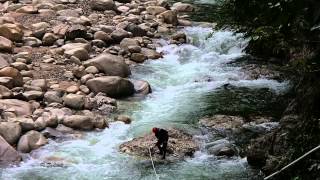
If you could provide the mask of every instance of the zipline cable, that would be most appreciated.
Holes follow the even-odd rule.
[[[319,148],[320,150],[320,145],[316,147],[306,153],[302,156],[297,159],[289,164],[278,171],[277,171],[274,173],[263,179],[266,180],[267,180],[280,173],[283,171],[296,163],[310,154],[318,150]]]
[[[149,146],[148,151],[149,149],[149,154],[152,164],[155,175],[157,180],[159,180],[159,177],[156,171],[152,157],[151,151]]]

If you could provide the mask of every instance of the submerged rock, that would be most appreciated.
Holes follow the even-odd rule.
[[[167,159],[171,161],[171,160],[175,161],[180,160],[188,156],[193,156],[193,155],[197,149],[198,151],[198,145],[193,141],[192,136],[179,130],[175,129],[170,129],[168,130],[169,134],[169,140],[167,150]],[[158,152],[158,148],[154,148],[156,141],[156,137],[152,134],[148,134],[146,135],[141,137],[135,138],[132,140],[121,145],[120,146],[120,151],[127,154],[140,157],[143,158],[149,159],[149,150],[147,149],[151,148],[151,152],[155,158],[156,162],[162,158],[159,156],[155,156],[155,153]]]

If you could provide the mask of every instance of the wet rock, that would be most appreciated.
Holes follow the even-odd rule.
[[[22,30],[18,25],[14,24],[9,24],[8,23],[0,25],[0,36],[2,36],[6,38],[12,40],[10,41],[15,41],[20,42],[22,39],[24,34]]]
[[[20,125],[18,123],[8,122],[0,122],[0,136],[2,136],[8,143],[12,145],[16,143],[20,137],[21,135],[22,130]]]
[[[143,95],[146,95],[152,92],[151,86],[150,85],[147,81],[139,80],[131,80],[134,85],[135,93]]]
[[[65,135],[61,132],[53,128],[49,127],[46,128],[42,131],[41,132],[46,138],[50,138],[54,139],[64,137]]]
[[[64,133],[70,134],[75,133],[75,129],[74,131],[73,129],[62,124],[59,124],[56,128],[57,131]]]
[[[176,160],[180,160],[186,157],[187,156],[193,156],[194,153],[198,148],[197,144],[193,141],[192,136],[181,131],[174,129],[170,129],[168,130],[169,134],[169,138],[167,150],[167,159],[175,161]],[[148,149],[152,146],[153,148],[156,141],[156,137],[152,134],[148,134],[142,137],[136,138],[128,142],[121,144],[119,148],[121,152],[136,156],[138,156],[144,158],[149,159],[149,153]],[[158,161],[162,157],[156,156],[154,160]],[[152,149],[152,154],[154,154],[157,149]]]
[[[0,36],[0,52],[7,52],[11,53],[13,50],[13,45],[12,41],[4,37]]]
[[[144,54],[140,53],[132,53],[130,57],[131,60],[138,63],[142,63],[146,60],[146,56]]]
[[[101,11],[110,10],[114,10],[115,8],[115,4],[113,0],[91,0],[90,3],[92,9],[94,10]]]
[[[162,57],[162,55],[156,51],[152,49],[144,48],[142,48],[141,51],[141,53],[145,55],[148,59],[158,59]]]
[[[214,142],[207,144],[206,147],[208,147],[208,152],[217,156],[226,156],[230,157],[236,155],[236,151],[233,145],[228,141],[224,139],[220,140],[218,140]]]
[[[33,109],[33,108],[30,103],[23,101],[15,99],[1,99],[0,102],[0,109],[3,109],[5,111],[12,112],[17,116],[28,116],[32,115]]]
[[[171,40],[172,39],[179,42],[183,43],[186,42],[186,34],[182,32],[177,32],[179,33],[175,33],[175,34],[171,36]]]
[[[94,66],[98,69],[106,74],[106,75],[113,76],[128,77],[131,73],[129,68],[122,57],[113,55],[111,54],[104,53],[92,59],[88,60],[83,63],[83,65],[87,67],[90,66]]]
[[[131,124],[132,120],[129,116],[124,115],[120,115],[116,117],[115,120],[116,121],[120,121],[125,123],[126,124]]]
[[[37,149],[42,146],[48,143],[47,139],[39,132],[33,130],[26,133],[26,134],[21,137],[18,143],[17,150],[23,153],[28,153],[32,151],[33,150]]]
[[[6,164],[4,165],[17,162],[19,162],[21,161],[21,157],[17,151],[9,144],[6,141],[1,135],[0,138],[0,164]]]
[[[134,87],[132,83],[128,80],[117,76],[102,76],[104,77],[100,77],[88,80],[86,84],[86,85],[92,92],[97,93],[101,92],[106,94],[111,97],[123,97],[132,95],[134,92]]]
[[[64,105],[65,105],[71,108],[76,109],[83,109],[85,101],[85,96],[81,95],[73,94],[69,94],[63,97]]]
[[[89,117],[90,116],[77,115],[73,115],[71,116],[65,117],[63,121],[63,125],[76,129],[83,130],[90,130],[94,129],[94,122],[93,118]]]

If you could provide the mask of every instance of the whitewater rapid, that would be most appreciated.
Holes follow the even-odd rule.
[[[153,171],[150,163],[118,152],[118,145],[135,137],[150,132],[150,128],[154,126],[163,127],[176,127],[193,132],[201,139],[202,135],[198,134],[197,115],[209,105],[203,100],[205,94],[214,92],[225,84],[229,84],[237,87],[258,88],[267,88],[276,93],[280,93],[286,90],[288,83],[263,78],[250,81],[240,67],[228,64],[244,54],[243,50],[247,44],[247,40],[240,34],[236,34],[231,31],[221,31],[213,32],[211,28],[191,27],[182,30],[188,35],[190,44],[176,45],[169,45],[165,40],[159,41],[163,46],[157,50],[164,53],[164,58],[157,60],[150,60],[132,69],[132,79],[142,79],[148,81],[153,89],[153,93],[141,100],[132,101],[128,100],[121,101],[119,107],[124,113],[130,115],[133,119],[131,126],[118,122],[111,123],[109,128],[99,132],[90,132],[82,139],[57,142],[50,140],[49,144],[37,150],[26,160],[18,166],[9,168],[3,169],[1,179],[10,180],[33,180],[37,179],[68,180],[88,179],[88,180],[111,179],[154,179]],[[246,160],[241,158],[225,159],[220,159],[200,150],[194,157],[178,163],[167,165],[155,165],[161,179],[248,179]],[[43,163],[53,158],[60,159],[61,165],[53,166]]]

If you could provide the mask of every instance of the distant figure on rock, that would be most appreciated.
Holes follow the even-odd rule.
[[[154,127],[152,130],[152,131],[155,135],[158,140],[156,144],[156,145],[159,149],[161,155],[163,155],[162,159],[165,159],[167,149],[168,139],[169,138],[168,131],[166,131],[166,130]]]

